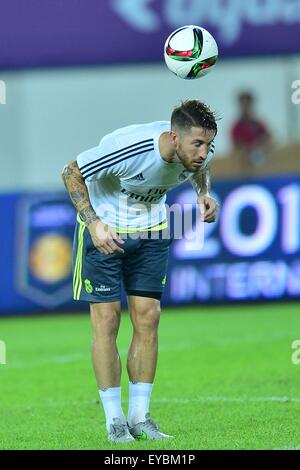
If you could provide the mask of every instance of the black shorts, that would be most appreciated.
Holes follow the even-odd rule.
[[[166,283],[166,274],[168,261],[169,247],[172,240],[169,235],[168,228],[157,232],[141,232],[131,237],[127,234],[118,234],[125,242],[122,246],[125,252],[124,254],[118,252],[107,255],[103,254],[94,246],[89,232],[83,223],[77,222],[74,238],[73,253],[73,283],[74,299],[92,302],[112,302],[121,300],[121,289],[122,281],[127,295],[136,295],[153,298],[160,299]]]

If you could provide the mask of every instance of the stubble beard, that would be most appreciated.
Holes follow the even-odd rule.
[[[192,169],[191,163],[188,167],[184,153],[182,152],[180,148],[179,147],[176,151],[176,155],[179,160],[186,170],[190,172],[194,172],[197,170],[193,168]]]

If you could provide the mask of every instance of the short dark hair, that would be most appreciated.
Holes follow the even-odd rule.
[[[186,130],[192,127],[201,127],[208,130],[214,130],[217,134],[217,121],[218,119],[215,113],[204,103],[197,100],[189,100],[181,102],[181,105],[175,108],[172,114],[171,121],[171,128],[177,127]]]
[[[254,94],[252,92],[248,91],[243,91],[239,93],[238,98],[239,102],[246,100],[251,103],[254,102],[255,98]]]

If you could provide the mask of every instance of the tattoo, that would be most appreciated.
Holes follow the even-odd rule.
[[[191,183],[195,190],[196,190],[197,194],[201,193],[206,194],[210,192],[211,184],[211,173],[209,165],[207,168],[206,168],[202,171],[198,171],[194,174],[190,180]]]
[[[85,196],[83,191],[72,191],[68,194],[70,194],[71,199],[74,204],[77,204],[83,201]]]
[[[81,220],[88,226],[93,222],[99,219],[92,207],[88,207],[79,212]]]
[[[71,180],[70,183],[70,189],[73,191],[77,191],[81,189],[82,187],[82,182],[74,181]]]
[[[73,174],[73,169],[67,165],[63,168],[63,170],[62,174],[63,178],[67,177]]]
[[[76,161],[73,161],[69,164],[64,166],[62,174],[63,181],[64,180],[74,174],[74,170],[78,170],[78,166]]]
[[[65,166],[62,173],[62,178],[64,182],[66,188],[74,205],[82,220],[87,226],[93,222],[99,219],[94,210],[90,202],[88,191],[83,178],[80,172],[76,161],[72,161],[72,162]]]

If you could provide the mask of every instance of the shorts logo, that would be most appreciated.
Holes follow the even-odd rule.
[[[165,285],[166,283],[166,275],[165,275],[162,281],[162,285]]]
[[[90,294],[91,293],[93,292],[93,288],[90,281],[91,280],[85,279],[84,284],[85,284],[85,288],[86,292]]]
[[[95,291],[98,292],[107,292],[111,291],[111,288],[104,285],[100,285],[100,286],[95,288]]]

